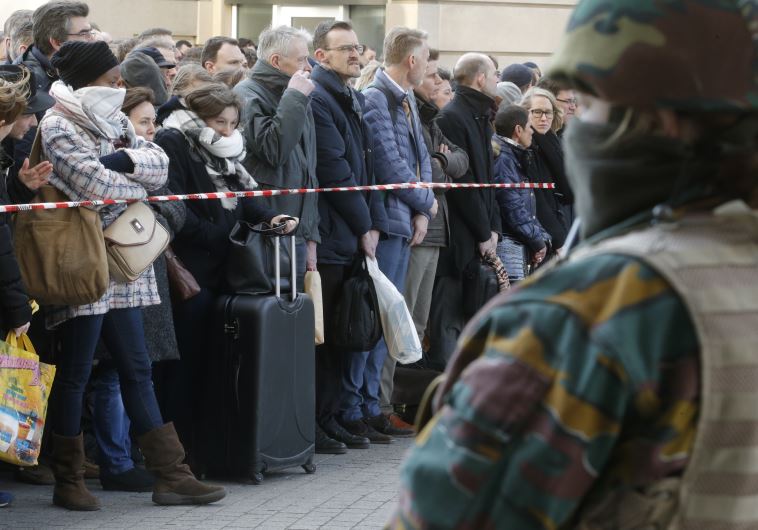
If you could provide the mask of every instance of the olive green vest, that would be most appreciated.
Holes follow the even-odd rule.
[[[735,201],[721,206],[710,213],[692,214],[675,221],[656,225],[577,250],[570,259],[584,259],[597,254],[620,254],[632,256],[648,264],[672,285],[689,311],[700,344],[701,370],[698,427],[689,463],[682,477],[663,480],[644,491],[609,493],[604,500],[583,508],[577,528],[584,530],[612,529],[617,530],[741,530],[758,529],[758,212],[750,210],[743,202]]]

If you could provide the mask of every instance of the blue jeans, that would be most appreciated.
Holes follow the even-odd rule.
[[[107,473],[112,475],[127,472],[135,466],[131,458],[131,440],[129,434],[130,422],[123,404],[119,382],[118,371],[112,361],[102,361],[93,379],[94,401],[93,422],[94,432],[100,452],[99,466]]]
[[[385,341],[382,337],[372,351],[355,353],[345,356],[343,374],[345,379],[341,410],[341,418],[345,421],[353,421],[378,415],[381,413],[379,401],[380,397],[380,386],[382,369],[388,352]],[[404,289],[406,275],[410,257],[410,248],[405,237],[391,236],[387,240],[379,241],[376,254],[380,269],[385,275],[398,289],[402,293]]]
[[[151,381],[151,365],[144,339],[142,310],[138,308],[113,309],[104,315],[79,316],[60,325],[61,351],[54,388],[57,393],[59,412],[55,417],[54,432],[60,435],[70,437],[77,436],[81,431],[82,402],[85,388],[91,373],[94,353],[98,339],[102,338],[118,370],[123,403],[137,435],[142,435],[163,424]]]

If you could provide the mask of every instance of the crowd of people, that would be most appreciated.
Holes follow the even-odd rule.
[[[321,22],[313,33],[286,26],[268,28],[254,41],[217,36],[200,45],[174,40],[170,31],[156,27],[130,39],[116,40],[89,20],[89,7],[81,1],[52,0],[33,11],[17,10],[4,22],[0,74],[0,190],[5,203],[30,203],[43,186],[52,186],[70,200],[141,199],[153,195],[423,182],[450,183],[554,183],[555,190],[505,189],[450,190],[400,189],[384,193],[359,192],[281,196],[267,198],[151,203],[159,222],[170,232],[172,250],[199,284],[200,292],[191,298],[171,301],[165,255],[134,282],[112,279],[103,298],[87,305],[45,306],[35,319],[14,257],[10,218],[1,216],[2,329],[40,337],[57,369],[48,422],[50,449],[43,465],[16,470],[19,480],[55,485],[53,503],[71,510],[97,510],[100,505],[82,479],[96,474],[105,490],[152,491],[156,504],[212,503],[224,497],[224,488],[198,481],[194,475],[198,428],[195,411],[202,397],[204,359],[213,348],[208,327],[217,297],[224,293],[230,231],[238,221],[266,222],[296,236],[299,279],[309,270],[321,273],[326,342],[316,348],[316,452],[338,454],[415,435],[413,428],[392,409],[394,363],[382,338],[371,351],[349,352],[330,343],[330,331],[343,286],[363,256],[371,257],[404,296],[424,350],[423,367],[444,371],[470,314],[463,312],[464,270],[474,260],[501,262],[512,284],[520,282],[562,250],[574,217],[573,194],[564,169],[562,142],[564,127],[578,112],[576,94],[542,75],[535,63],[509,65],[501,71],[494,57],[469,52],[456,59],[452,71],[444,70],[423,29],[390,28],[380,54],[362,43],[349,21]],[[97,208],[104,228],[118,218],[126,206],[116,205]],[[88,460],[83,431],[94,435],[97,466]],[[44,161],[29,163],[35,137],[41,145]]]

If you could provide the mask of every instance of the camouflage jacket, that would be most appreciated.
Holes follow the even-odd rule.
[[[692,322],[681,300],[659,275],[640,261],[621,255],[605,255],[591,259],[569,262],[527,282],[494,305],[468,329],[462,341],[464,353],[476,356],[446,397],[444,405],[419,436],[402,469],[400,508],[390,524],[390,528],[449,528],[522,530],[570,528],[579,507],[594,491],[647,485],[661,478],[679,474],[687,464],[696,427],[698,390],[698,346]]]

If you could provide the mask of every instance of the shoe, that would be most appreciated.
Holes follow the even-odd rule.
[[[101,467],[100,478],[100,483],[104,490],[109,491],[140,492],[147,492],[152,491],[155,483],[155,479],[153,475],[144,469],[138,467],[134,467],[124,472],[115,474],[106,473]]]
[[[347,452],[347,448],[346,444],[330,437],[316,424],[315,452],[319,454],[344,454]]]
[[[51,469],[47,466],[43,464],[39,464],[34,466],[16,468],[14,475],[16,481],[27,484],[34,485],[55,485],[55,478]]]
[[[415,432],[412,426],[402,420],[399,415],[392,413],[384,415],[383,413],[376,416],[368,418],[364,418],[364,421],[380,433],[399,438],[406,438],[413,437]]]
[[[344,443],[348,448],[355,449],[368,449],[370,445],[370,440],[363,436],[354,435],[345,429],[335,420],[331,420],[330,422],[322,427],[325,433],[334,440]]]
[[[197,480],[190,470],[189,466],[183,463],[185,456],[185,452],[174,427],[173,423],[169,423],[154,429],[139,437],[139,444],[145,458],[146,468],[156,475],[152,498],[153,502],[160,505],[184,505],[207,504],[221,500],[227,495],[225,487],[206,484]]]
[[[375,416],[363,419],[364,423],[365,423],[379,433],[387,436],[403,438],[413,437],[414,433],[412,429],[395,428],[385,414],[381,413]]]
[[[369,439],[370,443],[375,444],[390,444],[394,442],[393,438],[391,436],[378,432],[363,420],[355,420],[353,421],[343,421],[342,426],[350,433],[357,436],[362,436]]]
[[[83,466],[84,476],[85,479],[99,479],[100,475],[100,470],[99,466],[95,463],[85,458]]]
[[[53,433],[53,450],[52,469],[55,479],[55,485],[53,495],[53,504],[74,511],[95,511],[100,509],[100,504],[97,498],[90,493],[84,482],[84,463],[85,459],[82,433],[73,437],[61,436]]]
[[[386,416],[391,426],[396,429],[409,432],[411,433],[407,437],[411,437],[415,435],[416,431],[415,427],[411,424],[407,422],[396,412],[392,412]],[[398,434],[397,437],[404,437]]]
[[[5,507],[11,504],[14,498],[12,494],[8,492],[0,491],[0,508]]]

